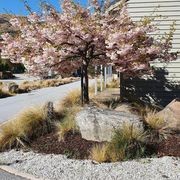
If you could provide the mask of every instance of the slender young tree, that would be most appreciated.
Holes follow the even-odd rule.
[[[96,0],[92,0],[90,7],[83,7],[80,5],[75,3],[71,0],[64,0],[61,4],[62,12],[57,12],[54,8],[45,6],[43,6],[49,10],[41,15],[33,12],[26,18],[21,18],[19,17],[11,19],[11,23],[14,27],[19,29],[19,33],[14,36],[7,34],[2,35],[3,40],[3,46],[2,50],[4,55],[8,56],[13,61],[18,62],[22,62],[28,70],[28,72],[38,76],[48,72],[50,69],[59,73],[68,72],[72,72],[81,67],[84,78],[83,83],[84,92],[83,96],[86,104],[89,102],[88,83],[88,70],[89,66],[92,66],[111,63],[115,65],[118,71],[123,72],[128,76],[147,73],[151,71],[150,62],[158,58],[163,61],[169,61],[176,58],[176,54],[170,53],[171,46],[172,34],[161,39],[157,39],[147,34],[156,30],[152,23],[146,19],[138,23],[134,23],[128,14],[127,9],[125,5],[121,6],[115,10],[108,11],[109,6],[108,1],[101,3]]]

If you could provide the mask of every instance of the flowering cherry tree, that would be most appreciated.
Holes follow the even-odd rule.
[[[50,7],[48,13],[40,15],[36,13],[31,12],[27,18],[18,17],[11,19],[10,23],[16,28],[19,29],[19,33],[14,36],[7,34],[2,34],[3,42],[2,53],[7,56],[13,61],[23,63],[28,70],[29,73],[36,75],[41,75],[48,72],[50,70],[54,70],[60,73],[66,72],[71,72],[81,67],[84,78],[84,92],[83,96],[86,103],[89,103],[88,82],[88,68],[91,66],[110,63],[115,65],[117,70],[124,73],[128,76],[140,75],[151,71],[150,62],[158,58],[160,60],[165,61],[169,61],[176,58],[176,54],[170,53],[171,45],[172,33],[167,36],[160,39],[157,39],[147,34],[156,30],[150,21],[145,20],[138,23],[134,23],[129,16],[125,5],[115,10],[108,11],[108,1],[102,4],[98,3],[98,0],[93,0],[90,7],[83,7],[75,3],[71,0],[64,0],[61,5],[62,12],[57,12],[54,8]]]

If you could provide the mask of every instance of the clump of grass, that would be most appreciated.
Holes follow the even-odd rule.
[[[68,94],[63,100],[61,104],[62,107],[71,107],[77,105],[75,106],[79,106],[81,103],[81,94],[80,90],[76,90],[72,91],[69,93]]]
[[[3,98],[11,96],[12,94],[3,90],[0,88],[0,98]]]
[[[158,130],[164,127],[165,123],[163,118],[157,115],[157,113],[154,109],[154,111],[149,111],[145,117],[144,116],[145,121],[150,128]]]
[[[45,118],[44,112],[42,107],[38,107],[34,108],[28,109],[19,114],[17,117],[10,121],[0,126],[0,149],[2,150],[6,148],[10,148],[15,147],[20,145],[24,145],[24,143],[26,143],[30,142],[30,140],[41,135],[42,135],[47,132],[47,129],[49,129],[48,125],[46,121],[46,116]]]
[[[91,159],[96,161],[100,163],[105,162],[109,161],[108,160],[107,154],[108,146],[107,144],[98,144],[96,145],[91,149],[90,156]]]
[[[116,79],[112,79],[112,81],[107,84],[107,88],[119,88],[119,84],[120,85],[118,80]]]
[[[109,158],[111,161],[115,161],[129,159],[140,157],[142,157],[144,154],[144,145],[143,145],[146,139],[146,133],[142,130],[129,124],[124,124],[122,128],[120,129],[115,130],[114,134],[111,141],[109,145],[109,150],[108,152]]]
[[[99,162],[105,162],[109,161],[112,162],[121,161],[134,158],[143,157],[145,154],[145,142],[147,137],[145,132],[144,131],[137,128],[132,125],[128,124],[124,124],[122,128],[118,129],[115,130],[111,141],[106,144],[106,146],[98,147],[94,147],[91,152],[92,156],[93,159]],[[98,155],[104,158],[97,158]],[[101,153],[102,150],[102,155]]]
[[[20,84],[19,86],[21,90],[22,91],[27,92],[33,90],[47,87],[51,87],[58,86],[64,84],[69,83],[75,80],[77,78],[66,78],[62,79],[58,78],[60,79],[52,79],[40,80],[30,81],[26,81]]]
[[[163,117],[160,117],[155,110],[154,111],[150,111],[144,116],[144,120],[146,125],[148,129],[149,137],[151,142],[156,142],[156,141],[158,142],[165,138],[167,134],[166,133],[165,128],[164,130],[165,125],[165,121],[164,121]]]
[[[81,109],[78,107],[74,107],[70,108],[66,109],[66,108],[61,111],[61,115],[62,117],[59,123],[57,123],[57,133],[59,137],[59,140],[64,140],[65,135],[69,132],[73,132],[73,133],[78,131],[78,129],[75,122],[75,117],[76,113]]]
[[[80,100],[78,99],[79,91],[75,91],[77,90],[73,91],[60,103],[56,109],[56,111],[59,117],[60,121],[61,122],[58,122],[56,126],[57,126],[57,133],[59,137],[59,140],[64,140],[65,135],[69,132],[73,132],[73,133],[78,131],[78,129],[76,125],[75,118],[76,114],[80,111],[81,107],[79,106]]]

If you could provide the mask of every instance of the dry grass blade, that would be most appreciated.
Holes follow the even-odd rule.
[[[64,107],[68,107],[66,108],[71,107],[75,105],[80,105],[81,104],[81,100],[80,96],[81,98],[81,94],[80,90],[74,90],[69,93],[68,94],[63,100],[61,104],[63,108]]]
[[[107,153],[108,145],[106,144],[102,144],[100,145],[98,144],[96,145],[91,149],[90,156],[91,159],[96,161],[100,163],[105,162],[109,161],[108,160]]]
[[[145,117],[144,116],[145,121],[148,125],[150,128],[157,130],[163,128],[165,125],[164,119],[162,117],[158,116],[156,111],[149,111]]]
[[[31,108],[26,110],[21,113],[14,119],[4,124],[0,127],[0,148],[2,149],[6,148],[10,148],[14,146],[18,146],[19,144],[24,145],[23,141],[27,141],[26,142],[32,138],[36,137],[45,133],[46,129],[47,129],[45,121],[46,118],[44,116],[43,110],[41,107],[37,107],[35,108]]]

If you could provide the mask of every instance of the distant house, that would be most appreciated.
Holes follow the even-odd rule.
[[[140,98],[146,101],[151,101],[158,102],[163,105],[165,105],[175,98],[180,98],[180,86],[176,86],[176,84],[180,84],[180,56],[178,56],[178,60],[171,62],[167,64],[158,62],[153,62],[152,65],[156,67],[163,68],[165,69],[164,77],[162,74],[158,74],[157,78],[158,82],[156,84],[153,80],[149,82],[144,81],[137,78],[130,81],[131,85],[129,85],[126,89],[132,88],[132,83],[134,83],[134,88],[136,85],[136,92],[132,90],[131,95],[132,97],[136,95],[140,96]],[[159,15],[163,17],[157,17],[155,21],[157,24],[158,29],[159,27],[158,35],[161,35],[169,31],[170,25],[175,21],[176,25],[175,27],[176,29],[173,40],[173,46],[172,51],[175,52],[180,51],[180,0],[126,0],[128,10],[132,18],[135,22],[139,21],[142,17],[147,16],[157,16]],[[113,2],[109,9],[115,9],[119,4],[123,2],[123,0],[117,0]],[[169,81],[173,84],[169,86],[165,83]]]

